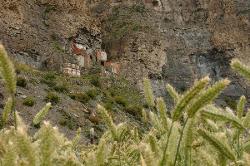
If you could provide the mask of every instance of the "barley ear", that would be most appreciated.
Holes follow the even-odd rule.
[[[173,112],[173,120],[175,121],[179,119],[181,115],[184,110],[188,105],[189,103],[190,105],[190,101],[194,99],[207,85],[208,84],[210,79],[208,78],[210,77],[206,77],[202,79],[197,82],[189,91],[184,94],[177,104]]]
[[[229,85],[230,81],[226,79],[219,81],[216,83],[202,94],[191,104],[187,110],[188,116],[190,118],[194,117],[195,113],[205,106],[214,100],[221,92],[223,90]]]
[[[178,123],[176,122],[172,123],[174,124],[172,130],[171,134],[169,138],[169,142],[168,147],[167,149],[169,154],[167,162],[168,162],[168,165],[174,165],[175,157],[177,155],[178,143],[180,138],[180,134],[178,126]]]
[[[16,76],[14,66],[13,64],[9,58],[6,51],[5,50],[3,46],[3,45],[0,44],[0,73],[3,79],[4,79],[5,85],[7,90],[10,95],[14,96],[16,92]]]
[[[192,165],[191,162],[192,164],[191,152],[192,148],[193,136],[193,131],[194,133],[193,129],[194,119],[189,119],[184,130],[183,139],[184,156],[185,158],[185,165],[188,166]]]
[[[37,162],[36,157],[37,156],[35,152],[35,149],[32,143],[30,138],[28,137],[27,133],[23,130],[18,129],[18,131],[15,137],[16,141],[16,143],[17,149],[19,154],[23,154],[21,155],[28,161],[29,165],[33,165],[35,166]],[[19,125],[18,128],[20,127]]]
[[[13,98],[10,97],[10,99],[9,97],[6,103],[3,111],[2,118],[3,125],[5,125],[9,119],[9,116],[13,108],[13,103],[14,105],[13,100]]]
[[[152,151],[156,157],[159,155],[159,149],[156,138],[153,134],[150,134],[148,138],[150,146]]]
[[[113,138],[116,140],[118,136],[117,129],[114,123],[113,122],[113,121],[111,117],[108,113],[106,109],[100,105],[97,106],[98,111],[100,114],[105,123],[111,132]]]
[[[154,96],[150,80],[146,78],[143,79],[144,88],[144,92],[145,98],[147,102],[147,103],[150,107],[154,107],[155,106],[154,99],[155,101]]]
[[[156,161],[154,157],[153,153],[150,148],[147,144],[142,144],[141,147],[142,145],[141,149],[143,150],[141,150],[143,154],[144,158],[144,160],[147,166],[154,166]]]
[[[235,126],[241,129],[244,129],[244,126],[241,121],[238,117],[229,113],[226,113],[221,110],[220,110],[215,107],[216,106],[210,105],[206,107],[205,107],[203,111],[201,113],[203,117],[210,119],[218,120],[223,121],[229,122],[233,124]]]
[[[150,124],[151,122],[152,127],[156,129],[158,131],[162,133],[163,133],[164,130],[165,132],[164,128],[165,130],[164,125],[163,127],[157,115],[154,113],[150,111],[149,114]]]
[[[250,141],[246,141],[248,142],[244,143],[243,147],[244,151],[250,154]]]
[[[141,166],[147,166],[147,165],[142,155],[143,154],[140,154]]]
[[[245,128],[250,128],[250,109],[248,109],[248,111],[245,117],[244,116],[243,124]]]
[[[148,114],[145,109],[142,109],[142,118],[143,122],[146,122],[144,123],[148,122]]]
[[[17,111],[16,113],[15,111],[16,122],[17,128],[16,128],[18,132],[25,134],[27,134],[27,127],[23,120]]]
[[[180,98],[180,96],[177,91],[176,91],[174,87],[172,87],[169,83],[168,85],[167,83],[166,88],[167,91],[174,101],[174,103],[177,103]]]
[[[96,161],[98,166],[100,166],[104,165],[105,161],[105,143],[106,143],[104,139],[101,139],[97,149],[96,156]]]
[[[218,138],[215,136],[204,130],[200,129],[199,128],[198,132],[202,137],[210,143],[210,145],[212,145],[218,152],[226,157],[231,160],[235,161],[236,158],[235,155],[232,150],[229,146],[229,145],[225,143],[219,138]]]
[[[4,155],[2,156],[1,163],[4,166],[13,166],[17,165],[17,157],[18,157],[16,153],[17,153],[15,148],[13,144],[14,144],[13,142],[9,141],[7,147],[8,149]]]
[[[245,96],[241,96],[241,97],[237,105],[237,116],[240,118],[242,118],[244,112],[244,108],[246,103],[246,97]]]
[[[249,80],[250,80],[250,68],[241,63],[238,59],[233,59],[231,63],[231,66],[233,69],[234,70],[237,72],[241,75],[245,77]]]
[[[50,123],[45,121],[40,129],[35,135],[35,139],[39,140],[39,151],[40,165],[47,166],[52,166],[53,164],[53,158],[55,157],[56,153],[55,153],[57,146],[56,142],[55,129],[49,124]]]
[[[76,149],[81,138],[81,128],[78,128],[78,129],[75,136],[72,141],[72,148],[75,149]]]
[[[161,122],[164,128],[167,128],[168,127],[167,114],[166,116],[167,109],[165,104],[165,100],[164,102],[163,98],[157,98],[156,102],[157,106],[156,105],[158,112],[159,110],[159,114],[160,116]]]
[[[51,107],[52,107],[51,103],[47,103],[44,108],[41,109],[35,116],[33,120],[33,124],[36,125],[40,124],[40,123],[45,117],[48,113]]]

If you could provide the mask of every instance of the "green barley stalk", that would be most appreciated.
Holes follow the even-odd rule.
[[[148,105],[150,106],[148,107],[154,107],[155,105],[154,100],[155,100],[151,84],[150,80],[146,78],[143,79],[144,89],[144,95]]]
[[[203,107],[209,103],[216,98],[219,94],[229,83],[230,82],[226,79],[218,82],[198,97],[198,99],[193,102],[187,109],[188,117],[185,121],[184,123],[180,137],[177,148],[177,152],[175,157],[174,166],[175,166],[177,161],[177,157],[179,153],[180,144],[182,139],[183,133],[185,129],[186,125],[189,120],[190,119],[194,117],[197,112],[198,111]]]
[[[191,166],[192,161],[191,152],[192,148],[193,136],[193,129],[194,119],[191,119],[187,122],[186,127],[184,130],[183,138],[184,154],[184,158],[185,166]]]
[[[226,113],[221,110],[217,109],[215,106],[211,105],[210,105],[206,107],[205,107],[201,113],[203,117],[205,117],[209,119],[213,119],[217,120],[230,122],[236,126],[236,127],[240,129],[244,129],[244,126],[239,118],[229,113]]]
[[[4,48],[3,45],[0,44],[0,73],[2,77],[4,80],[6,88],[8,92],[11,96],[14,96],[16,92],[16,76],[14,66],[7,54],[7,53]]]
[[[166,102],[162,99],[164,98],[157,98],[156,103],[157,110],[159,111],[160,118],[162,123],[162,127],[165,128],[169,127],[168,126],[167,114],[166,116],[167,109],[165,103]]]
[[[57,147],[56,142],[55,130],[48,122],[44,122],[44,123],[38,133],[36,133],[35,138],[36,139],[40,141],[38,141],[39,145],[39,151],[40,165],[43,166],[53,166],[53,158],[54,158],[56,154],[55,152]]]
[[[205,106],[215,99],[221,92],[223,90],[229,85],[230,81],[228,79],[224,79],[224,80],[219,81],[213,85],[213,86],[209,88],[202,94],[191,104],[187,110],[188,116],[190,118],[194,117],[194,116],[197,112],[198,111]]]
[[[166,144],[163,151],[163,158],[160,165],[164,165],[164,164],[166,160],[166,154],[170,138],[169,140],[169,138],[172,132],[173,126],[175,121],[177,121],[181,116],[181,114],[183,111],[196,96],[207,86],[210,80],[210,78],[209,77],[205,77],[197,82],[195,84],[189,91],[184,94],[178,102],[173,112],[172,117],[172,121],[170,129],[168,133],[167,140]]]
[[[80,127],[77,131],[75,136],[72,141],[72,148],[75,149],[76,149],[81,138],[81,129]]]
[[[188,92],[183,95],[183,96],[177,104],[173,112],[173,121],[175,121],[179,119],[181,115],[181,114],[188,105],[192,99],[193,100],[208,84],[210,79],[208,78],[210,77],[206,77],[202,79],[197,82]]]
[[[141,166],[147,166],[147,165],[144,159],[142,154],[140,154]]]
[[[9,97],[6,103],[3,111],[2,118],[3,125],[5,125],[8,120],[9,120],[9,116],[12,110],[13,110],[13,105],[14,107],[13,103],[14,105],[13,100],[13,98]]]
[[[96,154],[96,161],[98,166],[100,166],[104,165],[105,161],[105,154],[106,156],[105,151],[105,143],[106,143],[104,139],[101,139],[98,146]]]
[[[218,150],[218,152],[226,157],[231,160],[235,161],[236,158],[232,150],[229,146],[230,145],[228,145],[215,136],[208,132],[202,129],[199,129],[198,132],[201,136],[211,144],[214,148]]]
[[[243,124],[245,128],[250,128],[250,109],[248,109],[248,111],[245,117],[244,116]]]
[[[40,123],[45,117],[48,113],[52,106],[51,103],[47,103],[44,108],[41,109],[35,116],[33,120],[33,124],[36,125],[40,124]]]
[[[167,91],[174,101],[175,104],[179,101],[180,97],[180,96],[177,91],[176,91],[174,87],[172,87],[169,83],[168,85],[167,83],[166,88]]]
[[[105,123],[108,127],[111,132],[113,139],[117,140],[118,138],[117,128],[116,128],[115,124],[114,124],[112,119],[110,115],[108,113],[106,109],[100,105],[97,106],[98,111],[103,119]]]
[[[8,142],[7,149],[8,147],[8,149],[4,155],[3,157],[2,155],[1,163],[2,165],[7,166],[15,166],[17,163],[17,156],[16,152],[17,153],[13,142]]]
[[[239,73],[241,75],[245,77],[249,80],[250,80],[250,68],[241,63],[238,59],[233,59],[231,63],[231,65],[232,69]]]
[[[16,139],[16,145],[18,149],[18,153],[22,155],[20,156],[23,156],[23,158],[27,158],[26,159],[30,165],[34,166],[37,165],[36,155],[35,150],[30,139],[27,135],[27,133],[22,133],[24,132],[19,130],[16,135],[15,137]]]
[[[245,96],[241,96],[241,97],[237,105],[237,116],[241,119],[243,115],[244,111],[244,109],[246,102],[246,97]]]
[[[3,45],[0,44],[0,74],[4,81],[7,91],[12,99],[12,110],[11,110],[14,114],[14,118],[15,128],[17,128],[16,122],[15,107],[14,109],[15,103],[16,85],[16,75],[15,71],[14,66],[7,54],[6,50],[4,49]],[[6,116],[5,117],[6,119]]]
[[[157,140],[155,136],[156,135],[150,134],[148,140],[152,151],[156,157],[159,155],[159,148],[157,142]]]

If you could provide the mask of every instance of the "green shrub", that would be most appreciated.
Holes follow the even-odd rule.
[[[90,98],[87,94],[83,93],[72,93],[69,95],[71,99],[81,102],[84,104],[86,104],[90,99]]]
[[[23,104],[23,105],[31,107],[35,105],[36,102],[35,101],[34,97],[28,97],[24,99]]]
[[[60,99],[60,98],[56,93],[52,92],[48,92],[48,93],[45,99],[46,102],[52,102],[50,103],[55,104],[59,103]]]
[[[101,87],[101,82],[99,77],[97,76],[93,77],[92,77],[90,81],[90,83],[96,87]]]
[[[63,115],[59,120],[59,124],[62,126],[64,126],[70,129],[71,130],[77,129],[77,123],[74,118],[73,118],[69,115],[65,113]]]
[[[134,105],[130,105],[126,107],[125,110],[127,112],[132,115],[139,117],[141,117],[142,113],[142,108],[143,110],[142,106]]]
[[[25,88],[27,85],[27,80],[23,77],[18,77],[17,80],[17,84],[16,82],[17,86]]]
[[[57,74],[53,72],[49,72],[45,74],[41,81],[42,83],[46,84],[50,87],[55,87],[57,84],[56,77],[57,79],[56,75]]]
[[[109,111],[113,110],[114,103],[111,101],[104,103],[105,110],[106,109]]]
[[[120,96],[116,96],[115,95],[114,100],[117,104],[123,105],[122,106],[126,107],[128,103],[126,99],[124,97]]]
[[[96,89],[93,89],[89,90],[85,93],[92,99],[93,99],[97,96],[98,96],[99,93],[98,92]]]
[[[53,87],[54,90],[61,93],[65,93],[69,92],[69,90],[67,84],[63,83],[59,84],[58,84]]]
[[[54,80],[58,77],[56,77],[56,73],[51,71],[47,73],[46,73],[43,78],[46,80]]]

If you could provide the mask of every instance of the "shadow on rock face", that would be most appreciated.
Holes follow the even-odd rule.
[[[230,63],[234,55],[232,50],[225,51],[216,49],[212,49],[205,52],[197,52],[189,55],[189,59],[182,59],[182,57],[177,58],[173,56],[169,56],[167,61],[163,68],[161,75],[157,74],[150,74],[149,76],[152,81],[154,90],[157,96],[164,96],[167,101],[169,96],[164,88],[166,83],[170,84],[176,88],[178,92],[183,93],[193,85],[194,81],[206,76],[209,75],[213,83],[222,79],[227,78],[231,79],[231,84],[223,91],[221,95],[217,98],[216,103],[222,106],[226,106],[235,107],[235,105],[241,96],[244,95],[250,100],[250,91],[249,93],[250,86],[246,83],[245,79],[241,77],[230,68]]]

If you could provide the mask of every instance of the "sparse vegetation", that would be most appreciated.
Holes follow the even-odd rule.
[[[25,78],[23,77],[18,77],[17,80],[17,86],[25,88],[27,86],[27,82]]]
[[[27,127],[22,120],[18,113],[14,112],[14,121],[15,127],[6,127],[0,131],[0,161],[2,165],[11,166],[20,165],[84,165],[88,166],[117,165],[153,166],[156,165],[163,166],[168,165],[172,166],[205,165],[218,166],[216,165],[245,166],[249,165],[250,159],[249,141],[250,119],[250,110],[244,115],[246,99],[243,95],[237,103],[236,110],[233,111],[229,108],[224,109],[213,104],[213,100],[231,83],[228,79],[223,79],[211,85],[210,78],[206,77],[196,82],[188,91],[182,94],[178,94],[173,87],[167,86],[167,90],[176,103],[171,110],[167,110],[165,101],[161,98],[156,98],[152,92],[152,88],[149,80],[145,78],[145,84],[144,92],[149,109],[145,110],[141,110],[141,115],[144,119],[144,122],[150,126],[149,130],[143,131],[126,123],[115,124],[108,111],[103,106],[97,105],[98,114],[107,127],[107,130],[99,140],[98,144],[93,144],[82,147],[78,144],[80,139],[81,134],[79,129],[74,139],[69,140],[48,122],[44,122],[39,130],[33,135],[28,134]],[[2,116],[2,125],[4,126],[9,119],[11,113],[15,106],[16,78],[13,66],[2,46],[0,46],[0,73],[4,81],[8,97]],[[232,67],[242,75],[250,79],[250,68],[243,65],[238,61],[232,61]],[[49,103],[33,118],[33,125],[41,123],[51,106]],[[127,107],[133,113],[141,109],[136,106],[136,100],[130,104],[135,104]],[[60,122],[61,125],[72,126],[67,122]],[[112,100],[114,96],[107,94]],[[55,97],[47,97],[52,100]],[[91,130],[92,136],[94,131]]]
[[[125,111],[132,115],[133,115],[140,118],[142,117],[142,109],[144,108],[138,105],[130,105],[132,104],[129,105],[125,107]]]
[[[86,94],[92,99],[93,99],[97,96],[98,96],[99,93],[98,90],[94,89],[91,89],[87,91]]]
[[[56,77],[57,79],[56,73],[53,72],[49,72],[45,74],[41,81],[43,83],[48,85],[48,86],[52,88],[56,86],[57,82],[56,81]]]
[[[85,104],[91,99],[87,94],[83,93],[71,93],[70,96],[71,99],[76,100],[83,103],[84,104]]]
[[[66,83],[62,82],[63,83],[58,83],[52,88],[56,91],[62,93],[67,93],[69,91],[68,86]]]
[[[101,87],[101,82],[99,76],[93,76],[90,81],[90,83],[96,87]]]
[[[63,116],[60,118],[59,123],[62,127],[63,126],[67,127],[72,130],[75,129],[77,129],[77,123],[75,119],[67,113],[64,111],[60,111],[63,112]]]
[[[114,101],[124,107],[126,107],[128,104],[126,100],[126,99],[121,96],[115,96],[114,99]]]
[[[46,103],[47,102],[52,102],[50,103],[55,104],[59,103],[60,99],[60,97],[54,92],[48,92],[47,96],[45,98]]]

